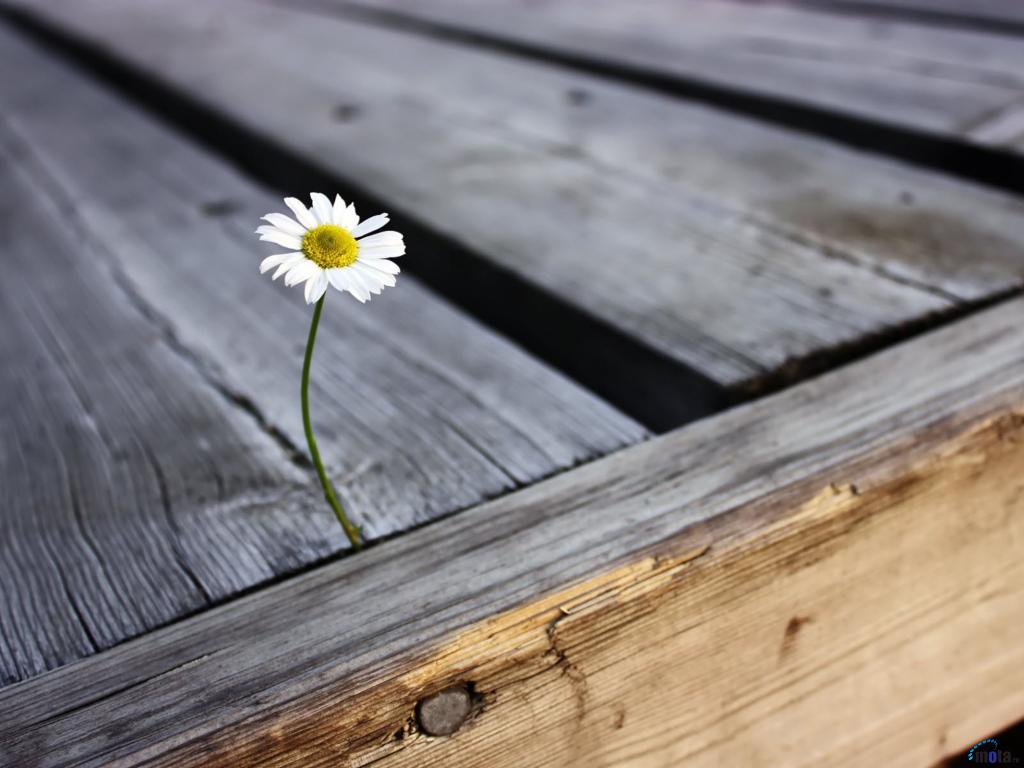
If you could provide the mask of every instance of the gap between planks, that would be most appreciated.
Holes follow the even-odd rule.
[[[890,0],[789,0],[792,4],[820,11],[853,16],[912,22],[918,24],[973,30],[991,34],[1014,37],[1024,36],[1024,13],[1008,3],[1003,11],[972,8],[968,2],[902,2]]]

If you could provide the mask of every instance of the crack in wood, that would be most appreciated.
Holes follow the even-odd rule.
[[[180,542],[182,538],[180,526],[176,518],[168,489],[166,477],[156,457],[149,446],[143,444],[142,452],[153,471],[158,487],[161,506],[170,529],[175,535],[169,542],[174,558],[196,589],[203,597],[206,604],[214,603],[214,597],[190,565],[182,551]]]
[[[569,681],[573,694],[576,716],[575,715],[576,725],[574,729],[574,736],[579,733],[586,715],[588,688],[586,674],[570,660],[568,650],[560,647],[557,634],[558,624],[569,614],[565,614],[554,619],[548,626],[546,632],[551,653],[555,656],[555,665]]]

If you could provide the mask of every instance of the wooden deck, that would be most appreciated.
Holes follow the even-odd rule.
[[[0,286],[0,425],[0,766],[144,765],[651,766],[934,764],[1024,717],[1024,174],[1024,32],[1012,3],[990,0],[968,14],[939,0],[832,2],[431,0],[5,0],[0,18],[0,216],[6,271]],[[388,210],[410,245],[398,287],[365,306],[331,295],[313,368],[313,414],[328,470],[372,545],[354,555],[322,500],[305,448],[297,394],[309,309],[298,294],[258,274],[257,217],[315,189],[342,192],[365,212]]]

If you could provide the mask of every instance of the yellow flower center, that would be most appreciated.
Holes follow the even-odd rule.
[[[348,230],[333,224],[323,224],[307,231],[302,238],[301,249],[305,256],[324,269],[337,268],[349,266],[357,260],[359,248],[358,243]]]

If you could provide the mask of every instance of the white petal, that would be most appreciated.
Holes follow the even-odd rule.
[[[386,287],[395,287],[397,279],[394,275],[386,275],[380,272],[370,271],[370,275],[367,279],[375,281],[381,288]]]
[[[336,195],[332,208],[332,219],[333,223],[340,226],[344,226],[346,206],[344,199],[340,195]]]
[[[362,303],[367,299],[363,298],[361,289],[355,282],[354,275],[351,269],[347,268],[328,269],[328,278],[330,282],[337,290],[350,293],[354,297]]]
[[[313,212],[317,220],[321,224],[329,224],[333,222],[333,210],[329,200],[323,193],[311,193],[312,207]]]
[[[405,248],[404,244],[399,244],[387,245],[389,244],[365,246],[360,244],[359,255],[374,259],[396,258],[405,254]]]
[[[267,230],[261,233],[260,240],[272,242],[292,251],[297,251],[301,249],[301,242],[299,238],[271,228],[267,228]]]
[[[258,227],[255,231],[256,233],[261,235],[268,234],[274,234],[283,235],[291,237],[300,237],[280,229],[274,225],[265,224]]]
[[[360,274],[356,269],[349,268],[349,279],[353,286],[358,289],[359,295],[354,294],[361,302],[365,302],[371,298],[371,289],[368,283]]]
[[[385,245],[404,244],[404,239],[402,234],[396,231],[386,231],[366,236],[359,240],[360,246]]]
[[[271,279],[275,280],[280,276],[288,271],[305,259],[304,254],[298,253],[291,257],[280,265],[274,273]]]
[[[365,276],[369,275],[372,278],[379,280],[385,277],[393,277],[393,274],[374,267],[370,260],[362,259],[352,265],[353,268],[357,268],[360,273]]]
[[[286,261],[294,257],[296,254],[292,253],[283,253],[269,256],[262,261],[260,265],[260,273],[262,274],[274,267],[280,265]]]
[[[369,290],[373,293],[379,294],[384,287],[393,287],[396,283],[396,278],[392,275],[385,274],[374,269],[364,264],[356,262],[351,268],[357,272]]]
[[[286,286],[291,286],[304,281],[315,275],[321,268],[315,263],[308,259],[304,259],[292,268],[286,275],[284,281]]]
[[[381,213],[364,220],[351,230],[351,235],[356,238],[361,237],[377,230],[386,225],[389,221],[389,215],[385,213]]]
[[[311,304],[319,300],[323,295],[328,285],[328,280],[324,270],[320,269],[319,273],[307,280],[304,293],[306,303]]]
[[[261,218],[273,225],[278,229],[284,232],[301,238],[306,233],[306,228],[290,217],[279,213],[270,213]]]
[[[331,285],[338,290],[344,292],[348,290],[349,286],[347,275],[347,268],[334,268],[326,270],[327,277]]]
[[[398,265],[393,262],[386,259],[380,259],[367,256],[364,254],[360,254],[358,262],[383,273],[391,275],[397,275],[401,271]]]
[[[353,264],[349,268],[353,273],[360,286],[368,293],[373,294],[379,294],[382,287],[376,279],[371,275],[367,275],[357,264]]]
[[[359,218],[354,203],[350,203],[345,210],[341,221],[337,223],[341,226],[351,231],[359,224]]]
[[[293,197],[284,198],[285,204],[292,210],[300,224],[307,229],[311,229],[317,227],[317,222],[315,218],[300,200]]]

